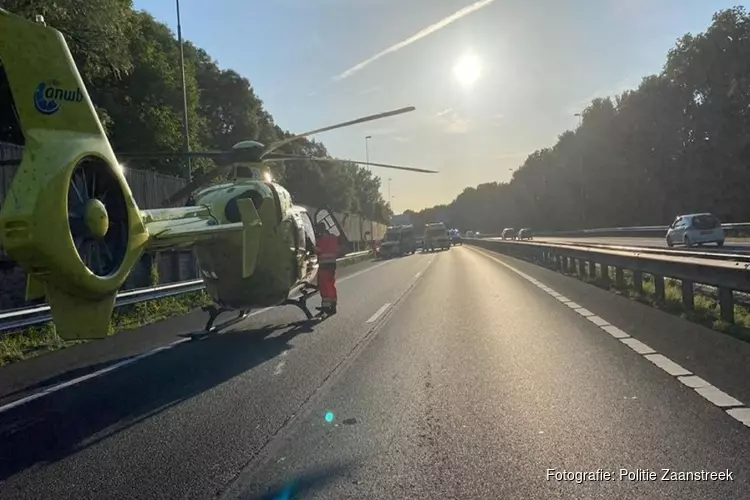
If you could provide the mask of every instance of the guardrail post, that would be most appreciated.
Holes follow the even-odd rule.
[[[605,285],[608,285],[610,281],[609,270],[609,266],[604,264],[600,265],[602,280]]]
[[[734,323],[734,295],[732,290],[724,287],[718,287],[718,297],[720,309],[720,316],[723,321],[730,323]]]
[[[640,271],[633,271],[633,277],[634,287],[635,289],[638,294],[643,294],[643,273]]]
[[[682,292],[683,304],[686,309],[690,311],[694,310],[694,286],[693,282],[686,280],[682,280],[681,283]]]
[[[596,278],[596,263],[592,260],[591,259],[588,263],[589,278],[594,279]]]
[[[170,254],[170,258],[172,269],[172,281],[178,282],[182,280],[181,271],[181,267],[180,262],[181,252],[177,251],[171,251]]]
[[[625,284],[624,276],[624,272],[623,268],[619,267],[615,267],[615,278],[616,286],[621,287],[619,288],[624,288]]]
[[[664,277],[659,275],[652,275],[654,283],[655,289],[655,295],[658,301],[663,302],[665,301],[665,286]]]

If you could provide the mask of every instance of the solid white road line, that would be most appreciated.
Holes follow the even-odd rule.
[[[6,404],[0,407],[0,413],[4,412],[65,388],[73,386],[90,379],[96,378],[105,374],[124,367],[151,356],[160,352],[168,350],[184,342],[192,340],[188,338],[184,338],[175,341],[169,344],[135,356],[109,366],[105,368],[91,373],[53,386],[28,396]],[[395,261],[388,260],[367,268],[343,277],[338,280],[338,284],[344,282],[350,279],[383,266]],[[261,309],[252,312],[248,314],[246,319],[263,313],[282,306],[275,306]],[[284,368],[282,364],[279,368]]]
[[[625,332],[584,308],[509,264],[486,252],[472,247],[467,247],[479,254],[496,262],[532,283],[575,311],[588,319],[605,331],[670,375],[675,377],[686,386],[693,389],[704,398],[719,408],[728,408],[725,413],[750,428],[750,408],[745,407],[744,403],[717,388],[709,383],[663,355],[658,353],[646,344],[637,340]]]
[[[372,323],[374,322],[390,307],[391,303],[386,303],[371,316],[366,322],[367,323]]]

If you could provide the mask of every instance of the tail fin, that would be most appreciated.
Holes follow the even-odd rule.
[[[236,202],[241,215],[243,227],[243,278],[248,278],[254,273],[257,262],[260,242],[260,234],[262,223],[259,215],[251,199],[241,199]]]
[[[29,295],[39,296],[43,283],[59,335],[66,339],[98,338],[106,336],[115,296],[138,258],[148,237],[137,207],[64,39],[58,31],[26,20],[0,9],[0,64],[7,78],[13,102],[25,140],[23,157],[0,212],[0,240],[7,253],[29,273]]]

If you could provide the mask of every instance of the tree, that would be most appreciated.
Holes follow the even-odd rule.
[[[170,29],[147,13],[134,11],[131,0],[6,0],[2,8],[30,19],[41,13],[47,23],[64,34],[104,126],[116,151],[177,151],[183,148],[183,95],[179,45]],[[185,79],[191,149],[226,149],[243,140],[257,140],[266,144],[293,136],[276,123],[247,78],[230,69],[223,69],[202,49],[186,41],[184,45]],[[346,162],[295,161],[275,164],[271,168],[279,181],[287,184],[296,201],[316,206],[329,206],[336,211],[355,211],[384,222],[390,217],[390,210],[379,192],[380,182],[365,169]],[[304,138],[281,147],[280,152],[328,158],[328,152],[322,143]],[[131,167],[151,169],[170,175],[186,176],[185,161],[175,160],[134,161]],[[18,143],[23,139],[14,136],[5,112],[0,119],[0,133],[5,140]],[[211,160],[193,160],[193,168],[200,169],[213,166]],[[8,91],[0,77],[0,97]]]
[[[499,233],[504,227],[531,227],[560,230],[591,227],[661,224],[669,223],[676,214],[710,210],[725,220],[746,220],[750,215],[746,195],[750,183],[750,18],[743,8],[737,7],[716,13],[706,33],[683,36],[669,53],[663,72],[645,77],[637,89],[626,91],[615,99],[594,99],[582,114],[582,123],[576,130],[562,133],[553,147],[531,153],[509,183],[490,183],[465,190],[447,206],[450,221],[459,228]],[[417,213],[423,217],[430,217],[435,207]]]

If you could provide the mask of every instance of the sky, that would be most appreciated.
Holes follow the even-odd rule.
[[[670,48],[683,34],[704,32],[716,11],[744,3],[738,1],[700,0],[276,0],[257,1],[239,0],[180,0],[182,35],[206,51],[224,68],[232,68],[247,78],[279,126],[297,133],[354,118],[413,105],[415,112],[317,135],[332,156],[365,161],[368,149],[370,161],[438,170],[440,174],[424,174],[371,168],[382,180],[382,192],[396,213],[451,202],[464,188],[491,181],[507,181],[532,151],[553,145],[561,133],[578,125],[576,116],[594,97],[613,96],[638,85],[643,76],[660,72]],[[162,0],[133,0],[136,8],[147,11],[176,31],[176,3]]]

